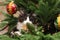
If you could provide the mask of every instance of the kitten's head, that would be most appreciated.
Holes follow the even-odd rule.
[[[28,13],[30,14],[23,14],[19,16],[19,22],[21,22],[21,23],[25,21],[29,15],[29,20],[34,24],[38,25],[37,15],[33,13]]]

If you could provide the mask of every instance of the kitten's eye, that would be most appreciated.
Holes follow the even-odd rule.
[[[33,24],[36,24],[37,22],[37,17],[35,16],[31,16],[30,18],[30,22],[31,20]]]
[[[27,16],[25,16],[24,19],[25,21],[27,18]]]
[[[21,20],[20,18],[19,22],[23,22],[22,18]]]
[[[31,20],[33,24],[34,22],[34,18],[32,17],[30,17],[30,22]]]
[[[24,18],[25,21],[27,18]]]
[[[24,20],[24,18],[23,17],[19,17],[19,22],[23,22]]]

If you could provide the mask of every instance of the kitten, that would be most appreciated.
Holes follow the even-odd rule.
[[[30,24],[34,24],[35,25],[35,29],[37,27],[37,22],[36,19],[37,19],[35,14],[23,14],[19,16],[19,21],[17,22],[17,26],[15,30],[12,31],[13,34],[15,33],[19,35],[21,34],[21,29],[23,29],[23,30],[28,31],[27,25],[25,24],[30,23]],[[19,34],[18,32],[20,32]],[[17,31],[19,31],[17,32]],[[17,31],[16,31],[17,30]],[[14,32],[13,32],[14,31]]]

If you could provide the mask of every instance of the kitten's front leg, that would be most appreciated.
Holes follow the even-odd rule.
[[[22,23],[18,22],[17,24],[17,28],[20,32],[21,34],[22,25],[23,27]]]

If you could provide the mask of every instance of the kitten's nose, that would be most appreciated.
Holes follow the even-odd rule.
[[[28,23],[32,24],[32,23],[29,18],[29,15],[27,18],[23,23],[23,24],[27,24]]]

